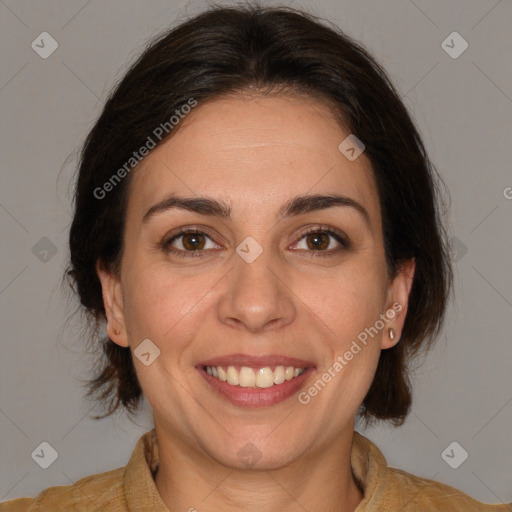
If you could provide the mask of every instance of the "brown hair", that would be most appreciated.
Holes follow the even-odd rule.
[[[265,7],[245,4],[237,7],[214,7],[168,31],[149,45],[113,90],[98,120],[87,137],[81,153],[75,193],[75,210],[69,238],[71,258],[66,274],[93,327],[91,342],[99,354],[94,377],[88,381],[88,397],[99,399],[106,408],[105,418],[123,405],[130,414],[136,410],[142,395],[129,348],[119,346],[107,338],[99,323],[105,316],[101,287],[95,267],[100,260],[107,269],[117,272],[123,249],[122,238],[131,173],[112,187],[107,200],[99,198],[97,192],[162,123],[166,123],[175,112],[192,97],[199,103],[233,93],[289,90],[325,100],[345,126],[365,144],[365,153],[371,162],[380,200],[385,251],[390,277],[394,277],[404,261],[415,258],[416,266],[407,315],[399,344],[381,352],[375,378],[357,414],[368,423],[377,418],[401,425],[411,408],[412,397],[408,363],[420,352],[429,348],[440,332],[453,280],[446,233],[439,214],[439,185],[442,181],[429,160],[417,130],[385,72],[363,47],[337,29],[305,12],[285,7]],[[162,144],[179,126],[157,142]]]

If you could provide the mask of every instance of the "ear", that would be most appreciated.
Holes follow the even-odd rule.
[[[409,296],[414,277],[415,269],[415,259],[413,258],[403,263],[394,279],[389,284],[386,308],[387,317],[392,319],[386,325],[382,338],[381,345],[382,349],[390,348],[396,345],[400,339],[407,312]],[[395,336],[392,340],[389,335],[389,329],[393,329]]]
[[[107,333],[110,339],[115,343],[123,347],[129,347],[127,336],[120,279],[111,270],[106,270],[102,262],[98,261],[96,265],[96,270],[101,283],[103,300],[107,321]]]

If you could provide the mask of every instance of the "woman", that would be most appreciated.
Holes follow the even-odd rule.
[[[24,498],[2,504],[2,511],[90,510],[115,511],[215,511],[219,510],[310,511],[506,511],[508,505],[485,505],[451,487],[388,467],[378,447],[353,429],[357,418],[403,424],[412,404],[407,368],[412,357],[432,344],[440,330],[451,288],[452,272],[438,208],[437,177],[411,120],[385,73],[359,44],[306,14],[285,8],[246,7],[212,9],[168,32],[146,50],[115,89],[84,145],[76,189],[75,213],[70,235],[71,264],[67,274],[95,326],[106,320],[108,338],[98,329],[95,340],[106,355],[97,377],[90,384],[89,394],[106,401],[107,415],[122,407],[133,413],[143,395],[152,406],[156,428],[141,437],[127,467],[88,477],[69,486],[49,488],[34,499]]]

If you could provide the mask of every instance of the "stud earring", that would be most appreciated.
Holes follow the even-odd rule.
[[[115,328],[114,333],[115,335],[119,335],[120,333],[120,331],[116,329]]]
[[[396,336],[394,329],[390,328],[388,331],[389,335],[389,337],[392,341],[393,340],[397,337]]]

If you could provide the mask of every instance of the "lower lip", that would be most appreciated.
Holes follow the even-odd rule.
[[[303,374],[290,380],[286,381],[281,384],[272,386],[267,388],[255,388],[249,387],[233,386],[210,375],[205,371],[203,367],[196,367],[201,375],[212,388],[220,395],[235,405],[239,406],[254,407],[261,407],[270,406],[282,402],[298,392],[314,369],[311,367],[307,368]]]

